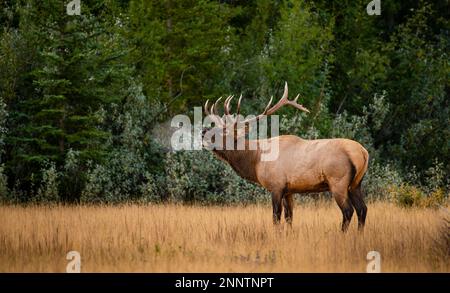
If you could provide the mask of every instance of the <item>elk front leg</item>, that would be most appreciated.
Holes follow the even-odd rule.
[[[275,224],[279,224],[281,219],[282,209],[282,192],[272,192],[272,196],[273,216],[273,223]]]
[[[293,195],[291,194],[285,194],[283,198],[284,209],[284,213],[286,222],[292,226],[293,214]]]

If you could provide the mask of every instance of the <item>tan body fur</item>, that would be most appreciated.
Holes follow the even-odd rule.
[[[284,203],[286,221],[291,223],[293,215],[293,203],[292,194],[299,193],[331,191],[343,214],[342,230],[346,230],[350,221],[355,208],[358,215],[359,227],[363,227],[367,210],[362,198],[361,182],[368,167],[369,155],[365,148],[357,142],[347,139],[329,139],[307,140],[291,135],[285,135],[269,139],[265,142],[277,144],[278,140],[279,153],[278,158],[272,161],[261,161],[261,148],[254,150],[214,150],[215,155],[229,163],[240,176],[251,181],[258,183],[272,193],[273,211],[274,222],[280,222],[282,203]],[[250,141],[246,141],[247,147]],[[262,139],[258,143],[263,143]]]

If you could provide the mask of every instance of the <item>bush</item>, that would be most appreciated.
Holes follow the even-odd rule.
[[[4,166],[2,165],[0,165],[0,203],[3,202],[8,202],[10,201],[10,197],[9,190],[7,184],[7,178],[4,172]]]
[[[146,202],[160,202],[162,199],[158,190],[157,182],[152,175],[148,172],[146,172],[144,178],[145,176],[146,181],[142,184],[140,186],[140,193],[142,194],[141,199],[141,201]]]
[[[371,159],[370,161],[368,170],[364,178],[363,183],[363,188],[369,200],[376,200],[389,198],[390,192],[390,186],[398,186],[402,184],[403,180],[400,174],[397,170],[392,164],[387,163],[383,164],[375,159]]]
[[[57,203],[60,199],[58,189],[58,173],[56,169],[56,166],[54,162],[49,162],[41,171],[42,177],[41,184],[38,190],[37,194],[34,198],[35,203]]]
[[[427,187],[428,191],[432,192],[442,188],[445,186],[448,191],[450,182],[448,181],[449,179],[444,168],[444,164],[436,159],[435,158],[433,165],[425,172],[427,183]]]
[[[245,203],[263,201],[268,193],[261,188],[241,178],[225,163],[214,157],[213,153],[206,151],[180,151],[175,153],[168,153],[166,163],[167,184],[170,200],[176,202],[185,202],[216,203],[220,204],[231,203]]]
[[[399,186],[390,186],[389,190],[390,192],[390,199],[395,203],[403,207],[422,207],[429,208],[433,207],[435,208],[443,205],[446,201],[446,195],[443,189],[440,188],[429,194],[428,195],[422,190],[418,187],[404,183]]]
[[[105,123],[114,136],[109,142],[110,153],[105,161],[88,167],[86,184],[80,198],[81,202],[112,202],[135,201],[159,201],[164,197],[165,183],[161,179],[161,171],[164,161],[164,154],[162,148],[153,139],[151,132],[151,126],[160,108],[159,104],[153,104],[143,95],[141,85],[132,85],[129,90],[129,95],[122,106],[114,105],[106,115]]]
[[[69,149],[66,155],[64,165],[61,171],[60,181],[59,188],[61,200],[73,202],[79,199],[84,187],[86,180],[85,167],[80,161],[80,152]]]
[[[103,164],[98,164],[91,167],[87,174],[87,182],[79,200],[84,203],[100,202],[113,203],[132,201],[160,201],[160,194],[157,193],[157,188],[155,184],[155,180],[151,174],[147,171],[147,166],[145,161],[134,153],[123,149],[122,152],[115,152],[110,156],[110,160]]]

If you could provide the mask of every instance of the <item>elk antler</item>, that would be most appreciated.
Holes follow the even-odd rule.
[[[253,118],[247,119],[239,123],[247,123],[255,121],[257,121],[263,117],[268,116],[273,114],[283,106],[286,105],[290,105],[300,110],[305,112],[310,113],[310,112],[307,108],[302,105],[297,103],[297,101],[300,95],[297,95],[294,100],[288,100],[288,85],[286,81],[285,83],[285,87],[284,92],[282,97],[274,106],[270,107],[272,103],[273,97],[273,95],[262,113],[257,116]]]
[[[221,97],[215,102],[217,103],[212,104],[210,110],[208,110],[208,106],[209,100],[206,101],[204,107],[204,112],[206,116],[210,117],[211,120],[218,126],[219,126],[223,127],[224,125],[223,121],[219,116],[215,114],[214,110],[214,106],[216,105],[219,100],[220,102]]]
[[[227,97],[224,103],[224,111],[225,115],[233,115],[231,114],[230,113],[230,104],[231,100],[235,97],[233,96],[232,95]]]
[[[241,101],[243,96],[241,95],[238,101],[236,112],[236,119],[233,124],[241,123],[242,124],[257,121],[263,117],[271,115],[285,105],[290,105],[300,110],[308,113],[310,112],[307,108],[302,105],[297,103],[297,101],[300,95],[297,95],[294,100],[288,100],[288,85],[285,81],[285,87],[284,92],[282,97],[275,105],[271,107],[273,95],[262,113],[257,116],[253,118],[247,119],[243,121],[238,121],[239,117]],[[205,106],[205,111],[206,115],[209,115],[214,122],[219,125],[224,125],[223,117],[222,119],[217,112],[217,106],[222,97],[221,97],[211,106],[210,111],[211,113],[208,112],[208,101],[206,101]],[[225,99],[224,106],[224,114],[228,116],[232,116],[230,109],[230,104],[234,96],[229,96]]]

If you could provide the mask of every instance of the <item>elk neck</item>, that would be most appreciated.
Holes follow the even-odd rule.
[[[246,139],[245,144],[245,150],[215,150],[213,151],[216,156],[225,161],[243,178],[253,182],[258,183],[256,171],[256,167],[260,159],[260,150],[250,150],[248,141]]]

